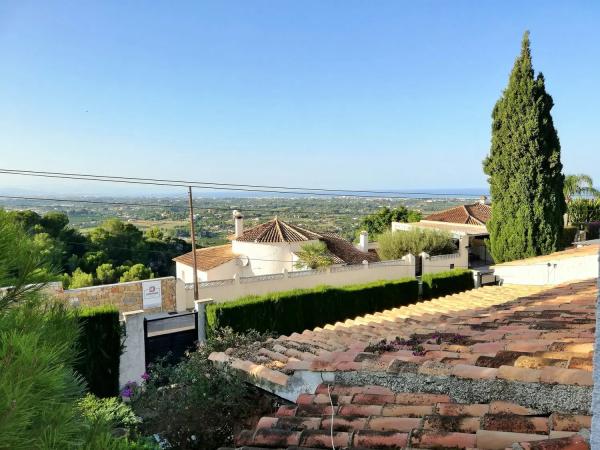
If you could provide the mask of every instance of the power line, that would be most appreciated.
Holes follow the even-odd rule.
[[[313,195],[371,198],[406,198],[398,195],[418,195],[439,196],[477,197],[484,194],[442,193],[410,192],[340,189],[312,188],[303,187],[281,186],[260,185],[195,181],[148,178],[97,175],[89,174],[24,170],[12,169],[0,169],[0,173],[16,175],[33,176],[49,178],[72,179],[80,180],[110,182],[132,184],[143,184],[160,186],[187,187],[191,186],[195,188],[231,191],[258,192],[271,193]],[[363,195],[361,194],[379,194],[377,195]]]

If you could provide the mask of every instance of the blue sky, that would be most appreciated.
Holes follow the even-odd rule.
[[[513,1],[274,1],[251,0],[202,2],[58,1],[3,1],[0,5],[0,167],[8,168],[188,179],[259,184],[280,184],[335,188],[436,189],[487,186],[480,164],[489,149],[491,110],[506,84],[525,29],[530,29],[535,70],[542,71],[555,104],[553,114],[562,144],[562,157],[566,172],[586,172],[600,182],[600,135],[598,131],[600,48],[600,6],[599,2]],[[74,184],[0,175],[0,191],[17,188],[39,192],[72,191]],[[87,184],[76,186],[79,193],[109,192],[108,185]],[[109,188],[122,193],[130,192],[119,186]]]

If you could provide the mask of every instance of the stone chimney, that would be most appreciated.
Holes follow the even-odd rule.
[[[487,202],[487,196],[483,195],[482,195],[479,200],[479,203],[483,205],[485,205]]]
[[[234,221],[235,227],[235,238],[237,238],[241,237],[244,231],[243,218],[243,214],[240,212],[234,209],[233,214]]]
[[[360,234],[359,240],[358,249],[363,252],[368,252],[369,239],[368,238],[368,232],[363,230]]]

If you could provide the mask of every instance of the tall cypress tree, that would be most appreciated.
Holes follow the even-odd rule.
[[[554,252],[558,249],[563,226],[563,215],[566,209],[563,191],[564,178],[560,156],[560,145],[550,112],[553,105],[552,97],[546,92],[544,78],[541,73],[535,78],[531,59],[529,31],[523,37],[521,52],[511,72],[508,86],[493,109],[492,140],[490,153],[483,162],[485,172],[489,177],[492,200],[492,215],[487,225],[490,233],[491,253],[497,263]]]

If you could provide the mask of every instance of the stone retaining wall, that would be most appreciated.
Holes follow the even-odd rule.
[[[86,307],[109,305],[115,305],[121,313],[139,310],[143,310],[142,291],[142,281],[129,282],[95,286],[77,289],[63,290],[61,283],[53,283],[49,285],[49,290],[59,298],[63,299],[73,306]],[[146,309],[145,312],[174,311],[176,303],[175,292],[175,277],[156,278],[155,280],[161,280],[162,303],[161,307]]]

